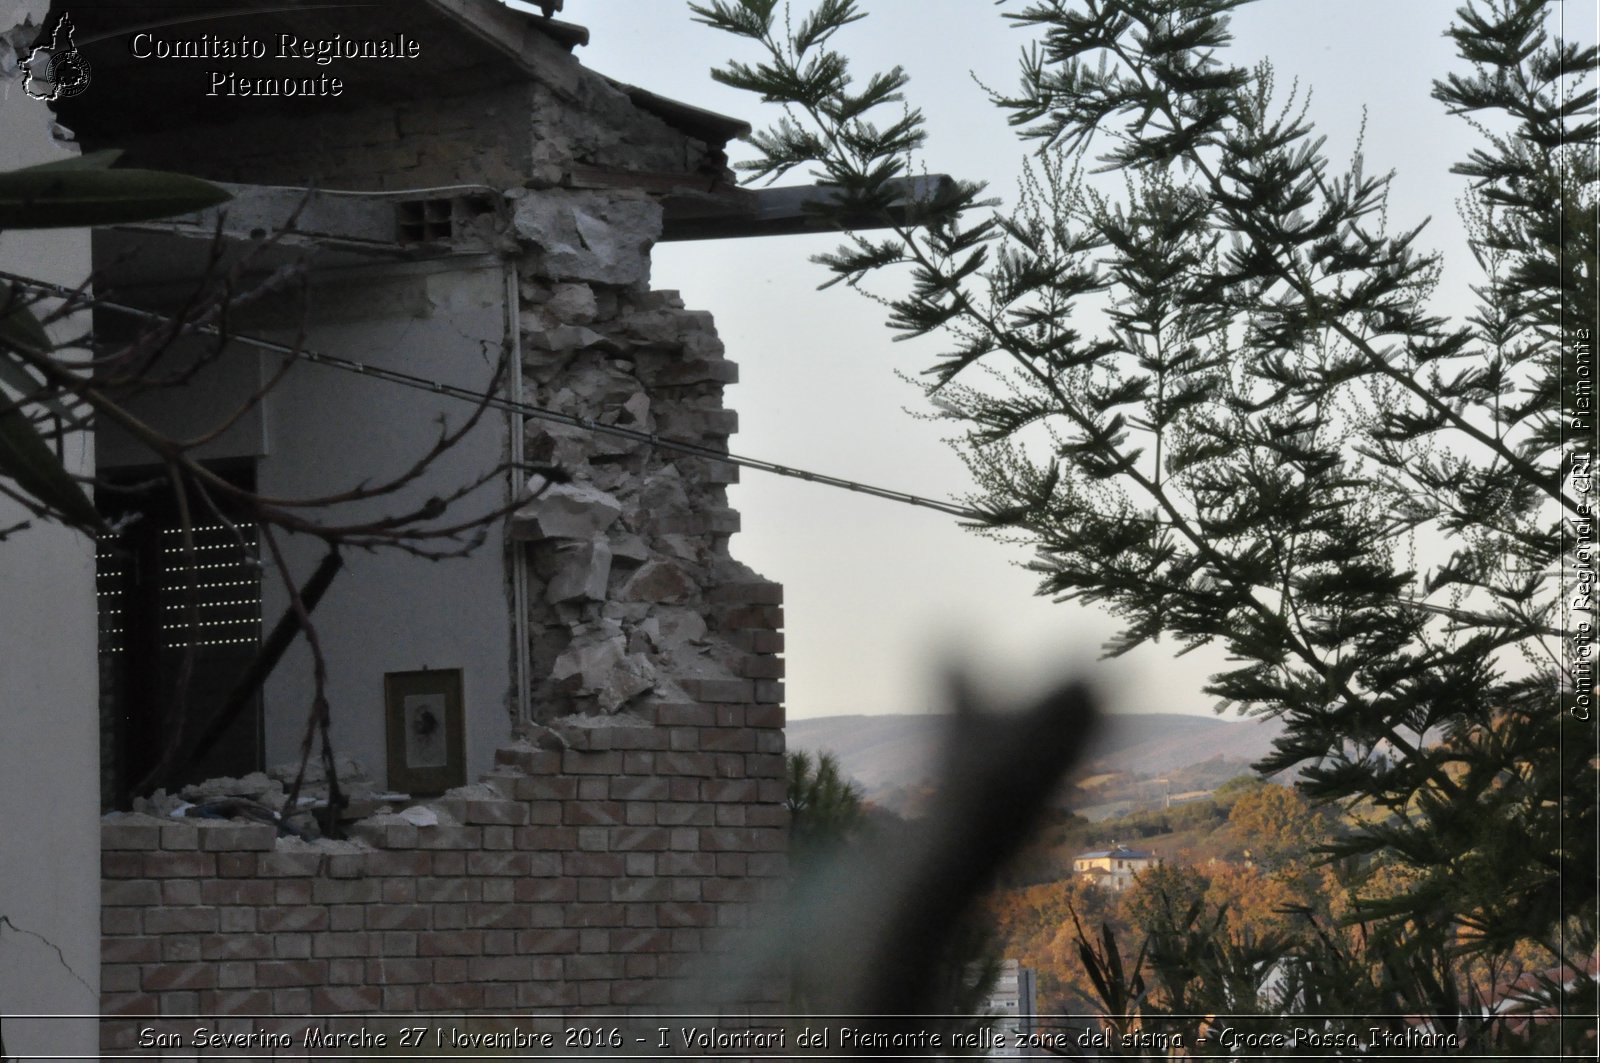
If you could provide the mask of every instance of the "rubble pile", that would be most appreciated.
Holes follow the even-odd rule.
[[[646,700],[693,701],[678,684],[685,680],[737,679],[743,652],[708,629],[711,593],[716,586],[762,582],[728,554],[728,541],[740,524],[726,500],[726,485],[738,478],[731,463],[659,448],[648,442],[530,417],[525,428],[525,456],[529,463],[559,467],[571,482],[530,482],[535,497],[513,517],[512,535],[528,543],[531,578],[529,605],[532,700],[539,719],[624,713]],[[737,380],[737,366],[726,359],[709,314],[687,310],[675,291],[647,291],[648,250],[660,231],[660,208],[649,201],[544,193],[520,201],[516,213],[516,232],[531,248],[520,289],[525,400],[562,414],[725,451],[737,418],[722,406],[723,387]]]
[[[503,779],[498,786],[494,777],[446,791],[436,798],[423,798],[374,790],[364,766],[351,758],[339,756],[336,763],[342,791],[351,794],[341,816],[343,838],[325,837],[318,814],[329,807],[326,780],[320,765],[309,766],[298,803],[301,810],[285,819],[282,814],[287,791],[299,766],[291,762],[238,778],[218,777],[187,786],[173,795],[161,788],[147,798],[135,798],[131,812],[113,811],[101,817],[106,825],[161,826],[180,820],[203,832],[230,824],[253,823],[272,827],[277,837],[273,847],[280,851],[361,852],[372,848],[365,840],[389,826],[430,827],[459,826],[466,802],[505,801],[511,796]]]
[[[284,818],[287,793],[300,769],[299,762],[288,762],[240,777],[216,777],[183,787],[174,794],[160,788],[148,797],[135,797],[132,803],[132,813],[169,820],[249,821],[271,826],[282,836],[305,840],[319,839],[327,829],[330,794],[326,772],[320,760],[314,758],[307,764],[294,811]],[[338,754],[335,764],[342,802],[337,812],[339,823],[346,824],[407,807],[414,801],[411,795],[379,791],[365,767],[356,759]]]

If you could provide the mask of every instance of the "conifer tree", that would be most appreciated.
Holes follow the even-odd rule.
[[[1270,68],[1229,62],[1229,14],[1247,0],[1032,0],[1006,16],[1033,36],[1016,93],[993,99],[1033,153],[1014,209],[988,213],[978,184],[958,182],[915,202],[906,199],[925,125],[901,68],[856,79],[838,39],[864,13],[853,0],[819,0],[802,16],[769,0],[710,0],[692,6],[698,20],[747,40],[760,57],[713,71],[718,80],[783,106],[784,116],[754,138],[754,180],[799,170],[839,189],[831,214],[845,242],[819,260],[837,282],[875,290],[900,337],[943,336],[946,351],[925,369],[927,397],[957,428],[984,531],[1030,543],[1041,594],[1104,606],[1122,622],[1111,655],[1163,638],[1182,651],[1215,644],[1235,663],[1205,687],[1224,709],[1279,718],[1286,729],[1261,771],[1298,768],[1305,796],[1360,815],[1332,854],[1355,869],[1406,868],[1410,894],[1362,897],[1354,917],[1385,933],[1394,970],[1469,951],[1492,957],[1533,942],[1554,962],[1584,964],[1596,941],[1594,725],[1562,714],[1561,528],[1584,504],[1560,478],[1563,343],[1596,323],[1595,50],[1552,37],[1546,0],[1470,0],[1448,30],[1466,67],[1434,82],[1434,101],[1482,132],[1481,146],[1460,163],[1470,252],[1482,270],[1473,314],[1453,321],[1433,311],[1441,257],[1424,243],[1424,218],[1389,228],[1388,177],[1357,154],[1344,166],[1331,162],[1300,98]],[[851,220],[876,214],[891,225],[869,237],[850,231]]]

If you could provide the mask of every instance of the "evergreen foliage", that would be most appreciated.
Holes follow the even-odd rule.
[[[787,784],[785,805],[790,814],[791,855],[797,869],[803,873],[823,857],[847,842],[866,820],[859,786],[841,773],[836,757],[829,751],[814,756],[801,750],[787,753]]]
[[[1468,999],[1438,966],[1469,952],[1489,962],[1534,942],[1549,962],[1583,965],[1596,943],[1596,780],[1592,726],[1560,713],[1562,522],[1582,512],[1559,478],[1562,342],[1576,328],[1595,328],[1599,166],[1593,148],[1596,50],[1551,37],[1545,0],[1471,0],[1448,29],[1466,66],[1434,82],[1433,98],[1482,132],[1481,147],[1460,163],[1470,252],[1483,270],[1472,315],[1453,321],[1435,312],[1441,258],[1422,244],[1426,218],[1389,228],[1387,174],[1330,160],[1297,90],[1283,91],[1270,64],[1246,68],[1228,62],[1229,14],[1247,0],[1033,0],[1005,17],[1033,35],[1017,91],[993,99],[1033,151],[1015,210],[979,212],[981,186],[964,182],[898,216],[888,212],[925,132],[900,68],[855,82],[837,35],[864,14],[852,0],[825,0],[794,24],[774,0],[711,0],[692,6],[698,20],[752,42],[763,60],[728,65],[713,76],[784,107],[784,117],[754,140],[753,178],[802,170],[840,189],[842,246],[817,260],[847,285],[891,284],[887,323],[902,337],[943,336],[948,347],[925,371],[927,398],[957,429],[986,532],[1033,545],[1041,594],[1102,605],[1122,621],[1113,656],[1165,637],[1181,651],[1218,644],[1235,664],[1206,685],[1222,709],[1281,718],[1286,730],[1260,771],[1298,768],[1307,799],[1341,807],[1355,822],[1327,851],[1356,876],[1354,918],[1372,937],[1354,960],[1342,940],[1311,934],[1278,1004],[1346,1010]],[[1216,987],[1240,984],[1225,972],[1294,952],[1287,943],[1254,941],[1212,956]],[[1329,984],[1343,958],[1387,970],[1363,1000]],[[1167,948],[1209,918],[1176,912],[1149,955],[1201,957]],[[1398,870],[1411,891],[1363,890],[1360,878]],[[870,237],[848,231],[850,219],[876,209],[889,227]]]

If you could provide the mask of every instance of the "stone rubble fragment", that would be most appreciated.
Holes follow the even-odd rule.
[[[253,772],[240,778],[222,777],[205,780],[199,783],[183,787],[178,793],[184,800],[197,803],[212,799],[227,797],[240,797],[247,798],[266,804],[282,805],[285,795],[283,783],[263,772]],[[320,780],[321,768],[319,764],[318,774]]]
[[[624,285],[646,282],[649,276],[649,250],[661,234],[663,214],[660,205],[642,194],[634,197],[610,193],[554,189],[519,199],[512,222],[517,237],[533,248],[533,271],[553,279]]]
[[[624,202],[596,212],[584,193],[518,202],[517,233],[538,247],[546,277],[522,282],[523,378],[528,401],[568,416],[706,446],[713,457],[694,456],[620,435],[530,418],[524,429],[527,460],[557,466],[571,482],[553,485],[514,514],[511,534],[525,543],[532,582],[527,598],[533,710],[540,721],[605,718],[646,702],[693,700],[678,681],[738,683],[749,647],[727,643],[712,625],[717,587],[759,579],[728,556],[728,541],[738,522],[725,497],[734,467],[714,460],[737,421],[722,405],[722,388],[738,378],[705,312],[687,310],[675,291],[650,292],[601,266],[626,229],[642,240],[646,223],[629,215]],[[609,219],[614,229],[591,241],[595,223]]]
[[[587,324],[594,321],[599,311],[594,292],[587,284],[555,284],[543,307],[544,312],[558,321],[567,324]]]
[[[638,601],[668,604],[680,604],[691,600],[697,589],[695,582],[682,566],[672,561],[649,561],[638,569],[619,590],[617,597],[624,601]]]
[[[612,561],[612,551],[608,542],[601,536],[585,541],[567,544],[561,552],[560,569],[548,585],[546,596],[550,602],[564,602],[576,600],[597,601],[605,599]]]
[[[511,525],[513,537],[525,539],[570,539],[589,540],[603,533],[622,512],[621,504],[608,493],[581,483],[550,484],[536,497],[515,512]]]

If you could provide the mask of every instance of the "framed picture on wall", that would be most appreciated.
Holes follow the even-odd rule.
[[[461,669],[436,669],[388,673],[384,676],[388,767],[387,784],[389,790],[421,795],[437,794],[466,782],[464,742],[463,682]]]

